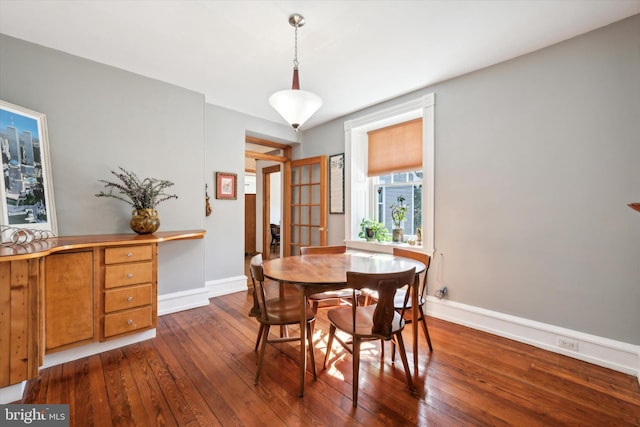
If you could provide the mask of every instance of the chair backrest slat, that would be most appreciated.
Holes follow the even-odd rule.
[[[404,286],[411,285],[415,279],[415,267],[405,271],[394,273],[369,273],[347,272],[347,283],[348,287],[355,289],[367,288],[376,290],[379,296],[373,317],[372,333],[387,339],[391,339],[392,323],[395,311],[394,302],[395,291]],[[356,316],[355,318],[356,305],[352,306],[353,320],[354,328],[356,325]],[[407,298],[405,298],[405,306],[407,302]]]
[[[421,262],[425,265],[425,270],[416,276],[416,280],[414,286],[416,286],[418,295],[424,297],[426,292],[427,284],[426,278],[428,269],[429,269],[431,257],[427,254],[423,252],[419,252],[407,249],[397,247],[393,247],[393,255],[412,259]]]
[[[250,271],[253,284],[253,292],[254,305],[249,313],[251,316],[255,316],[261,319],[267,319],[266,293],[264,286],[264,275],[262,265],[263,260],[262,258],[262,254],[258,254],[250,259]]]

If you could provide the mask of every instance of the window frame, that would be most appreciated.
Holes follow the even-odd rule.
[[[345,244],[351,248],[391,253],[394,246],[406,246],[408,244],[367,242],[357,237],[360,230],[360,223],[363,218],[374,218],[375,212],[372,211],[372,206],[369,181],[367,175],[367,132],[373,130],[421,117],[423,121],[423,151],[422,168],[423,172],[422,215],[423,242],[422,247],[416,247],[430,254],[434,253],[434,222],[435,140],[434,124],[435,94],[431,93],[419,98],[354,119],[344,122],[345,142],[345,175],[347,184],[345,190]]]

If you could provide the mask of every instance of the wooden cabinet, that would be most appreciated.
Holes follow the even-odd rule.
[[[93,258],[93,251],[52,254],[45,259],[44,309],[45,315],[45,348],[47,353],[64,348],[73,344],[80,344],[93,341],[95,336],[95,315],[94,311],[95,297],[93,274],[94,267]]]
[[[204,230],[158,232],[147,235],[124,234],[57,237],[23,245],[0,245],[0,389],[37,376],[45,354],[100,341],[104,341],[156,327],[157,321],[157,248],[159,242],[204,238]]]
[[[105,271],[104,280],[104,306],[103,335],[105,339],[120,335],[155,327],[157,320],[157,283],[156,260],[157,244],[142,245],[108,248],[104,250]]]

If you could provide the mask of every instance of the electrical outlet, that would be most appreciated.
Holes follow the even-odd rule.
[[[558,337],[557,340],[557,344],[559,347],[578,352],[578,341],[570,338],[564,337]]]
[[[447,291],[448,291],[446,286],[443,286],[442,288],[435,291],[434,295],[438,298],[442,299],[447,293]]]

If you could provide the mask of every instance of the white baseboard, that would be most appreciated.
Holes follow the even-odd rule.
[[[204,306],[209,304],[208,290],[204,288],[190,290],[161,295],[158,296],[158,314],[159,316]]]
[[[208,294],[209,298],[220,296],[242,291],[248,291],[247,282],[248,278],[244,275],[241,276],[233,277],[217,280],[207,281],[205,285],[209,293]]]
[[[427,311],[428,315],[507,338],[614,370],[636,376],[640,384],[640,346],[613,340],[568,329],[501,313],[451,301],[427,296]],[[557,344],[562,337],[578,344],[576,351],[561,347]]]
[[[0,388],[0,404],[7,404],[15,402],[19,402],[22,398],[26,385],[27,381],[23,381],[19,383],[6,387]]]
[[[211,298],[241,291],[247,291],[247,277],[243,275],[219,280],[207,281],[204,288],[194,289],[169,294],[159,295],[158,300],[158,314],[159,316],[204,306],[208,305]]]

